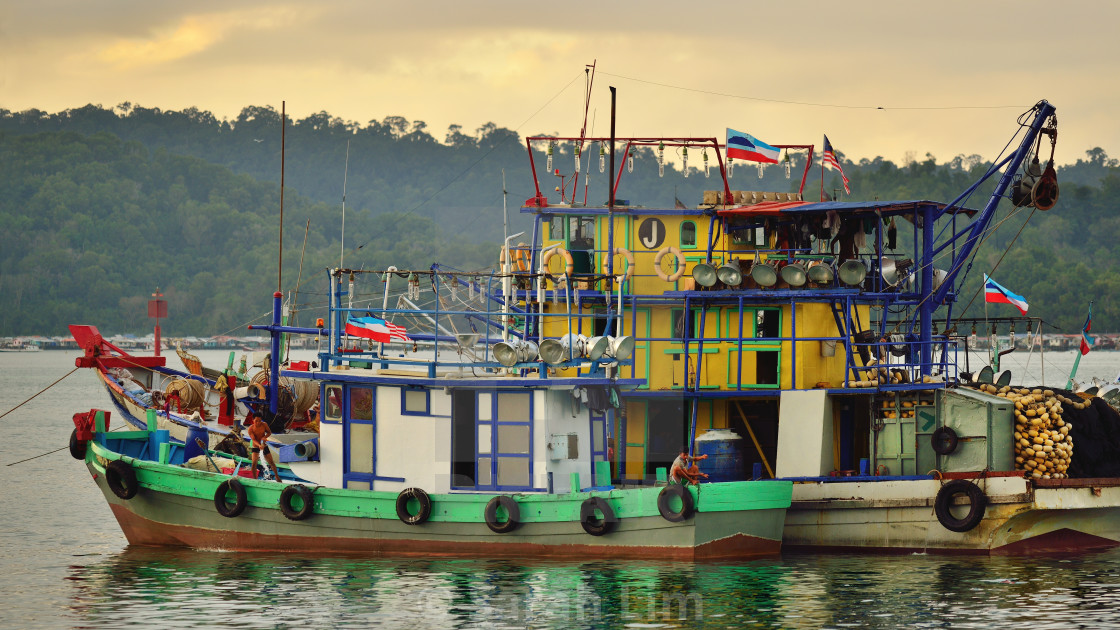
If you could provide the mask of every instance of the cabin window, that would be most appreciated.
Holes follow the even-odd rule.
[[[683,221],[680,225],[680,248],[696,248],[697,244],[697,232],[695,222],[691,221]]]
[[[691,339],[695,337],[695,311],[692,317],[685,318],[683,309],[672,309],[671,314],[673,337],[682,342],[686,336]]]
[[[373,474],[373,465],[374,425],[361,423],[350,424],[350,460],[349,473]]]
[[[547,220],[548,230],[548,240],[558,241],[559,240],[565,240],[564,225],[564,216],[553,215]]]
[[[323,416],[322,421],[327,422],[339,423],[342,419],[342,402],[343,396],[342,391],[342,387],[338,385],[327,385],[324,389],[324,394],[323,398],[327,403],[321,407]]]
[[[373,418],[373,392],[372,388],[362,387],[352,387],[350,390],[350,419],[371,421]]]
[[[430,404],[429,393],[428,389],[417,387],[406,387],[401,389],[402,397],[401,413],[407,415],[429,415]]]

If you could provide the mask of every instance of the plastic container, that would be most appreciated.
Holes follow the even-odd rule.
[[[187,433],[184,446],[184,461],[187,461],[196,456],[204,454],[205,450],[196,443],[196,439],[201,439],[204,445],[208,446],[208,432],[206,428],[202,427],[189,427]]]
[[[697,456],[708,455],[708,459],[697,462],[701,471],[709,476],[701,482],[717,482],[740,481],[748,479],[745,463],[743,438],[733,431],[725,429],[710,430],[695,439],[695,452]]]

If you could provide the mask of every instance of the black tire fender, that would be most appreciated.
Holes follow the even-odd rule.
[[[935,513],[939,522],[948,530],[956,532],[966,532],[976,527],[983,519],[988,501],[987,495],[975,484],[967,480],[957,479],[944,484],[937,493],[935,501]],[[963,494],[969,499],[969,512],[962,518],[957,518],[950,511],[955,497]]]
[[[948,455],[954,453],[959,443],[959,437],[955,430],[947,426],[941,426],[931,434],[931,445],[934,451],[940,455]]]
[[[403,490],[398,494],[395,505],[397,515],[400,520],[406,524],[411,525],[423,524],[431,516],[432,506],[429,495],[422,489],[414,487]],[[416,499],[419,503],[419,509],[416,515],[410,514],[408,510],[408,504],[411,499]]]
[[[87,447],[87,442],[85,441],[78,440],[76,427],[71,434],[69,442],[69,450],[72,457],[78,460],[84,460],[85,458]]]
[[[661,490],[658,496],[657,505],[659,512],[663,518],[670,522],[681,522],[691,517],[695,509],[694,500],[686,485],[670,484]],[[674,497],[679,498],[682,504],[680,510],[674,511],[670,503]]]
[[[593,536],[601,536],[612,532],[617,524],[618,520],[608,502],[600,497],[590,497],[581,504],[580,515],[580,522],[585,532]],[[595,514],[596,510],[604,515],[600,520]]]
[[[306,519],[314,513],[313,496],[313,490],[302,484],[292,484],[285,487],[280,496],[279,503],[281,511],[288,519],[297,521]],[[302,508],[297,510],[293,506],[292,501],[297,495],[302,503]]]
[[[247,505],[247,498],[245,489],[238,479],[234,478],[230,478],[222,482],[218,487],[214,496],[214,502],[218,513],[227,518],[233,518],[238,516],[243,512]],[[226,499],[227,495],[231,491],[235,494],[234,504],[228,503]]]
[[[134,469],[127,463],[121,460],[113,460],[107,465],[105,474],[106,482],[112,492],[121,499],[129,500],[136,496],[139,486]]]
[[[484,518],[487,525],[493,532],[502,534],[511,532],[517,529],[520,524],[520,512],[518,504],[512,497],[505,495],[499,495],[490,499],[485,508],[484,513]],[[508,516],[506,522],[498,522],[497,517],[497,510],[499,506],[505,509]]]

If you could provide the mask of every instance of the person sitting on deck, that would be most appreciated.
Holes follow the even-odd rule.
[[[700,472],[698,465],[695,462],[700,460],[707,459],[708,455],[694,456],[688,455],[686,451],[682,450],[671,466],[669,477],[670,483],[684,485],[688,484],[697,485],[700,478],[708,478],[707,474]]]
[[[278,470],[266,441],[273,434],[267,424],[262,420],[260,416],[254,416],[253,424],[248,428],[248,434],[251,439],[251,450],[252,454],[251,459],[252,471],[256,474],[260,454],[263,450],[264,458],[272,471],[276,480],[279,481],[279,475]]]

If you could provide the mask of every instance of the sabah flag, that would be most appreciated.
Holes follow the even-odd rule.
[[[1020,310],[1021,314],[1027,315],[1028,305],[1024,297],[1013,293],[993,280],[986,273],[984,276],[985,281],[984,290],[986,303],[1004,303],[1013,305]]]
[[[355,318],[351,317],[347,321],[345,331],[348,335],[369,339],[380,342],[403,341],[413,341],[407,335],[406,328],[375,317],[363,317]]]
[[[727,128],[726,155],[731,158],[757,162],[777,164],[780,153],[778,149],[763,142],[748,134]]]
[[[1091,327],[1091,319],[1092,315],[1091,310],[1092,306],[1090,303],[1089,312],[1083,328],[1080,349],[1081,355],[1087,354],[1090,350],[1094,340],[1088,334]]]

